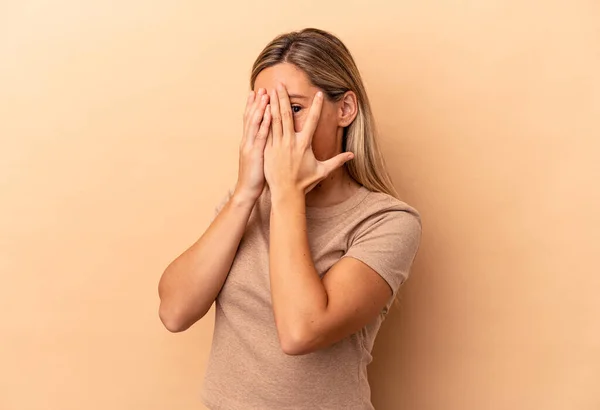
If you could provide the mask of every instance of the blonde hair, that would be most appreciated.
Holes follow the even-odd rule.
[[[375,126],[370,104],[358,69],[350,52],[338,38],[323,30],[309,28],[280,35],[270,42],[259,55],[253,65],[250,82],[252,89],[259,73],[266,68],[282,63],[291,63],[306,73],[313,85],[321,89],[326,97],[332,101],[339,101],[347,91],[352,91],[357,95],[358,112],[353,122],[344,129],[342,151],[354,152],[354,159],[345,164],[350,176],[360,184],[372,191],[385,193],[397,198],[398,196],[388,172],[377,141]]]

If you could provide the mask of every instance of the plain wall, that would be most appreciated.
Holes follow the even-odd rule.
[[[172,335],[162,328],[157,315],[157,281],[166,265],[204,232],[217,201],[235,181],[242,115],[251,64],[264,45],[278,33],[314,25],[339,35],[354,54],[372,100],[391,174],[403,199],[421,211],[424,223],[423,241],[410,279],[401,292],[401,302],[381,330],[370,371],[376,409],[447,410],[513,409],[600,410],[600,272],[598,260],[600,194],[600,3],[592,1],[258,1],[254,2],[33,0],[0,2],[0,372],[0,409],[201,409],[198,394],[211,341],[212,313],[184,334]]]

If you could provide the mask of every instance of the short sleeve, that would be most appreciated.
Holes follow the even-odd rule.
[[[421,220],[419,214],[400,210],[387,210],[366,220],[359,229],[357,234],[353,239],[348,250],[342,257],[351,257],[361,261],[366,264],[379,274],[388,284],[392,290],[393,295],[392,300],[394,299],[402,283],[408,278],[413,261],[419,248],[421,237]]]

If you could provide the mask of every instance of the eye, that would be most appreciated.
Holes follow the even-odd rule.
[[[302,107],[298,105],[292,105],[291,109],[294,114],[299,113],[302,109]]]

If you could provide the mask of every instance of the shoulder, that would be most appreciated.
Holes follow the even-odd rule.
[[[359,222],[357,228],[358,232],[363,231],[371,226],[384,226],[391,230],[401,231],[407,234],[420,235],[422,228],[422,220],[420,212],[413,206],[403,201],[385,193],[369,191],[368,195],[364,199],[357,210]]]
[[[375,212],[384,212],[388,211],[395,212],[405,212],[412,215],[418,219],[421,220],[420,212],[413,206],[403,201],[385,193],[369,191],[369,193],[366,197],[363,203],[367,208]]]

